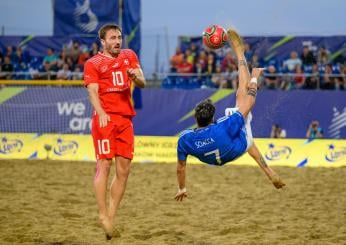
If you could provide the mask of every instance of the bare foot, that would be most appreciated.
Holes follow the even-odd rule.
[[[244,45],[242,39],[238,33],[237,32],[237,31],[231,28],[232,29],[228,29],[227,33],[229,40],[230,43],[234,52],[236,53],[238,60],[243,60],[244,56]]]
[[[106,235],[106,239],[109,240],[113,239],[112,238],[112,236],[113,226],[111,220],[107,217],[101,217],[100,216],[99,221]]]

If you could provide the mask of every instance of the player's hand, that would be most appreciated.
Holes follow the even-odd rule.
[[[134,81],[137,79],[137,76],[135,72],[135,71],[136,70],[131,68],[127,70],[127,73],[131,80]]]
[[[187,193],[186,188],[182,188],[184,189],[178,190],[178,191],[174,198],[176,201],[181,201],[185,198],[187,197]]]
[[[253,68],[252,71],[252,77],[259,78],[259,77],[262,73],[264,69],[265,68]]]
[[[110,120],[110,116],[108,114],[104,113],[104,114],[99,115],[99,124],[100,128],[105,127],[106,127],[108,123]]]
[[[275,188],[280,189],[284,187],[286,185],[276,173],[275,175],[273,175],[270,177],[272,182],[275,187]]]

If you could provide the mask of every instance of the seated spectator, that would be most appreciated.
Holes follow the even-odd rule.
[[[317,64],[314,64],[312,67],[311,74],[309,74],[306,78],[305,83],[303,87],[305,89],[315,89],[319,88],[320,80],[320,74],[319,69]]]
[[[293,80],[294,84],[294,88],[299,89],[303,87],[305,82],[305,80],[304,71],[302,70],[300,65],[297,65],[294,72]]]
[[[330,59],[330,52],[323,46],[321,46],[318,51],[317,62],[317,63],[321,65],[325,65],[329,63]]]
[[[182,63],[178,64],[176,67],[178,73],[181,74],[193,73],[193,65],[190,63],[188,63],[186,58],[184,56]]]
[[[287,69],[288,72],[294,72],[295,68],[297,65],[301,66],[302,64],[302,62],[298,56],[297,52],[293,51],[290,54],[290,58],[285,61],[283,65],[285,69]]]
[[[339,70],[339,74],[340,76],[336,78],[336,85],[337,89],[342,90],[346,90],[346,66],[342,64],[340,64]]]
[[[72,78],[72,74],[70,70],[69,69],[68,63],[67,65],[66,62],[63,66],[63,68],[57,72],[57,79],[60,80],[70,80]]]
[[[277,89],[278,87],[279,80],[277,75],[276,74],[276,68],[272,65],[270,66],[269,66],[267,71],[264,75],[265,79],[265,87],[268,89]]]
[[[48,68],[50,70],[56,70],[58,69],[57,64],[58,66],[58,58],[54,53],[54,49],[52,48],[48,48],[47,51],[47,55],[44,57],[43,62],[47,69]]]
[[[311,50],[310,52],[309,46],[304,46],[303,49],[302,53],[300,58],[301,58],[302,63],[304,66],[316,64],[317,63],[316,59],[313,54]]]
[[[206,73],[211,75],[212,74],[216,72],[216,65],[215,58],[213,53],[209,53],[208,56],[207,60],[207,64]]]
[[[67,49],[68,56],[72,58],[73,63],[76,64],[78,62],[78,58],[81,52],[80,44],[79,41],[75,40],[71,43],[73,44]]]
[[[206,51],[202,50],[199,54],[196,61],[196,73],[198,73],[202,74],[206,72],[207,68],[207,64],[208,60],[207,56]]]
[[[270,135],[271,138],[286,138],[286,130],[281,128],[278,124],[274,124],[272,127]]]
[[[83,73],[81,71],[80,67],[76,66],[73,72],[72,79],[73,80],[83,80]]]
[[[252,59],[253,53],[251,50],[250,44],[248,43],[244,43],[244,55],[247,61],[250,61]]]
[[[311,122],[309,126],[306,134],[306,138],[311,139],[319,138],[323,138],[323,129],[319,126],[319,122],[316,120],[315,120]]]
[[[184,57],[184,55],[179,46],[178,48],[177,46],[175,54],[171,57],[170,62],[171,69],[170,67],[171,72],[177,72],[177,66],[183,63]]]
[[[215,87],[220,88],[227,88],[227,77],[225,77],[225,73],[222,73],[221,68],[221,66],[216,66],[216,72],[212,74],[211,80]]]
[[[334,90],[336,88],[335,85],[335,77],[333,77],[333,73],[332,66],[331,64],[327,64],[325,67],[325,69],[324,73],[322,77],[321,85],[321,89],[332,90]]]
[[[0,77],[6,79],[11,79],[13,74],[11,73],[14,72],[14,67],[11,61],[10,56],[5,56],[4,59],[4,61],[1,67],[1,74],[0,72],[1,76]]]
[[[94,56],[95,55],[99,52],[99,46],[97,42],[93,42],[90,49],[90,57]]]
[[[193,55],[191,50],[190,49],[186,49],[185,54],[185,58],[188,63],[194,66],[195,64],[195,56]]]
[[[226,71],[228,67],[229,69],[231,66],[236,64],[235,59],[234,60],[233,55],[231,51],[228,51],[225,56],[222,60],[221,63],[221,67],[222,71]]]
[[[262,67],[261,62],[260,63],[259,58],[257,54],[253,54],[253,55],[249,63],[250,64],[252,68],[257,68]]]
[[[82,53],[81,52],[78,58],[77,66],[81,67],[80,68],[84,67],[84,63],[90,58],[90,54],[88,49],[84,49]]]

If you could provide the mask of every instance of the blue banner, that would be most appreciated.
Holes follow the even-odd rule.
[[[0,104],[0,132],[31,133],[90,133],[90,118],[92,110],[88,98],[86,88],[29,87],[25,89],[21,88],[12,88],[4,87],[1,92],[12,96]],[[266,138],[270,136],[271,127],[274,123],[279,125],[286,130],[288,138],[305,138],[306,132],[311,121],[318,120],[326,138],[346,138],[346,107],[345,92],[339,91],[292,91],[288,92],[278,91],[259,91],[255,106],[253,110],[253,118],[252,125],[254,137]],[[198,102],[208,98],[212,99],[216,107],[216,118],[223,116],[225,108],[235,106],[235,94],[230,90],[179,90],[145,89],[141,93],[143,108],[137,111],[137,115],[134,119],[134,127],[136,135],[142,135],[165,136],[176,135],[182,130],[195,126],[195,121],[193,115],[193,109]]]
[[[110,22],[114,23],[118,23],[118,13],[119,11],[118,0],[56,0],[53,2],[54,18],[54,35],[58,36],[67,35],[93,34],[97,34],[98,29],[103,25]]]

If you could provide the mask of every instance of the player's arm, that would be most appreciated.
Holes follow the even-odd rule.
[[[253,142],[253,144],[248,150],[249,155],[253,158],[264,172],[268,177],[276,188],[279,189],[284,187],[286,185],[285,184],[281,179],[277,173],[268,166],[266,162],[256,145]]]
[[[141,88],[144,88],[146,84],[146,81],[143,72],[141,68],[131,68],[127,70],[127,72],[130,78],[135,84],[137,86]]]
[[[177,167],[177,175],[178,187],[178,191],[176,195],[175,196],[175,200],[180,201],[182,201],[186,196],[187,198],[187,193],[185,184],[186,170],[186,160],[178,160]]]
[[[100,127],[104,127],[107,126],[108,122],[109,120],[110,122],[110,116],[106,114],[106,113],[103,109],[100,102],[98,93],[99,87],[100,86],[96,83],[90,83],[87,87],[87,88],[89,95],[89,99],[94,109],[99,117],[99,123]]]

